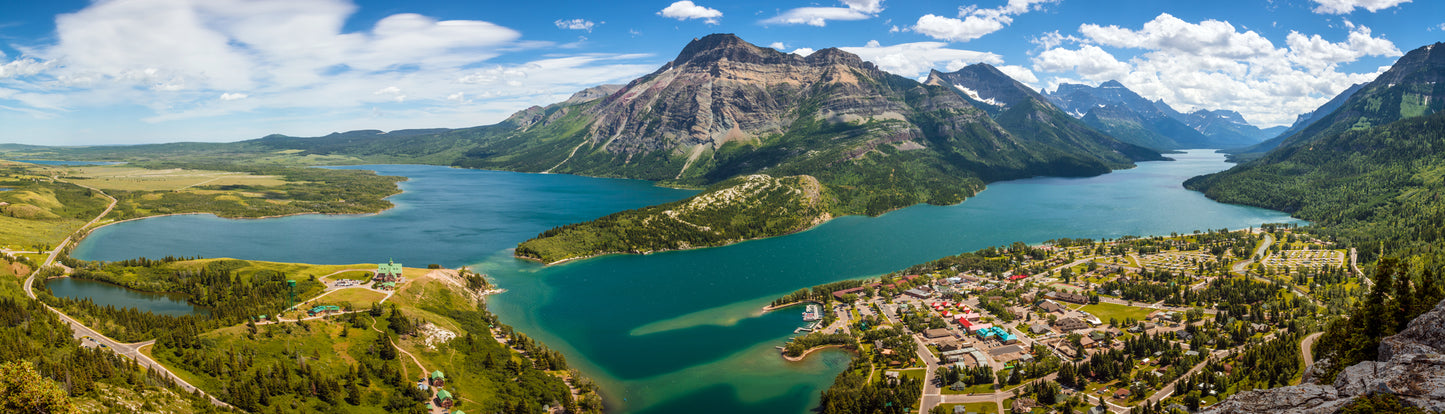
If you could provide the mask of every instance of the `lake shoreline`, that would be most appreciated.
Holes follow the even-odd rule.
[[[854,350],[854,345],[834,344],[829,344],[827,345],[822,345],[813,347],[806,350],[800,355],[796,357],[792,357],[782,354],[782,358],[790,362],[801,362],[811,354],[815,352],[833,348],[841,348],[847,350]]]
[[[797,325],[794,315],[771,314],[768,320],[694,330],[652,340],[634,340],[627,332],[643,322],[686,314],[701,307],[787,292],[798,287],[885,274],[928,260],[1019,240],[1032,244],[1060,236],[1097,238],[1131,234],[1167,234],[1174,229],[1241,227],[1249,223],[1289,220],[1266,215],[1260,222],[1246,211],[1192,220],[1159,220],[1141,223],[1116,221],[1121,214],[1114,210],[1097,217],[1075,213],[1078,200],[1112,199],[1092,190],[1083,198],[1052,197],[1062,189],[1084,186],[1102,180],[1040,179],[1013,185],[990,184],[988,193],[1001,192],[995,197],[972,197],[964,208],[920,208],[907,212],[891,211],[887,215],[830,221],[834,226],[816,226],[797,240],[773,237],[700,254],[689,253],[582,261],[549,269],[507,253],[507,243],[486,242],[487,237],[516,239],[521,232],[497,233],[473,231],[448,233],[462,217],[439,216],[451,222],[421,229],[439,233],[426,241],[453,244],[482,242],[497,262],[484,268],[514,294],[489,297],[500,320],[535,338],[550,338],[605,386],[609,400],[632,397],[623,413],[651,408],[643,396],[660,385],[668,385],[672,396],[706,410],[727,408],[779,413],[749,399],[772,391],[747,390],[742,396],[706,394],[691,384],[665,384],[650,379],[676,372],[707,373],[698,386],[744,378],[767,378],[781,388],[807,384],[809,395],[826,388],[838,368],[846,364],[844,354],[826,353],[798,364],[772,359],[776,351],[756,353],[780,367],[733,369],[734,365],[709,365],[738,347],[762,345],[760,351],[771,351],[783,326],[790,330]],[[370,219],[313,226],[310,220],[293,227],[290,222],[277,228],[330,230],[338,224],[353,227],[375,227],[378,231],[341,234],[340,244],[365,237],[391,237],[390,219]],[[1136,183],[1142,175],[1125,173],[1107,182],[1129,179],[1124,185],[1106,184],[1135,193],[1171,192],[1179,182],[1172,180],[1164,191]],[[591,209],[560,216],[491,216],[535,220],[534,228],[546,229],[565,217],[601,216],[601,210]],[[413,237],[396,246],[396,254],[437,253]],[[671,292],[694,292],[704,296],[701,301],[675,301],[657,296],[659,288]],[[619,303],[641,303],[640,309],[607,314],[587,310]],[[536,196],[561,209],[577,209],[554,190]],[[1216,205],[1191,194],[1189,198],[1169,199],[1173,206]],[[425,194],[458,194],[458,190],[430,185],[407,190]],[[443,252],[442,259],[482,263],[467,252]],[[377,256],[368,252],[362,256],[333,249],[321,253],[338,259]],[[1071,206],[1061,215],[1033,214],[1035,210],[1051,213],[1054,199]],[[661,354],[675,345],[662,346],[660,340],[675,341],[688,351],[675,355]],[[221,221],[187,220],[202,232]],[[798,371],[821,361],[832,363],[826,370]],[[436,214],[407,209],[385,217]],[[244,243],[238,238],[222,238],[215,243],[228,245]],[[461,197],[430,197],[418,201],[435,203]],[[768,302],[764,299],[747,306],[754,314]],[[261,253],[259,259],[298,256],[279,250],[279,257]],[[654,364],[660,369],[633,369],[632,364]],[[509,177],[507,182],[536,183],[525,178]],[[858,242],[832,242],[848,235]],[[177,226],[143,226],[158,229],[178,228]],[[1015,208],[1025,202],[1037,209]],[[118,247],[125,239],[110,237]],[[238,246],[243,252],[262,249]],[[1029,220],[1013,219],[1027,212]]]

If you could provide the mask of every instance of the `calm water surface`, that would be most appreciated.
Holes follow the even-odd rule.
[[[601,382],[612,407],[622,412],[803,413],[817,404],[818,395],[847,364],[849,355],[841,351],[821,352],[800,363],[786,363],[774,351],[802,323],[796,310],[757,315],[757,310],[777,295],[824,282],[880,274],[944,256],[1017,241],[1035,243],[1059,237],[1111,238],[1126,235],[1158,235],[1202,229],[1237,228],[1292,220],[1281,212],[1216,203],[1180,187],[1185,178],[1228,168],[1221,155],[1199,150],[1171,156],[1179,161],[1143,163],[1137,168],[1089,178],[1045,178],[996,183],[974,198],[955,206],[915,206],[877,217],[842,217],[803,233],[716,248],[638,256],[611,256],[547,267],[511,258],[507,249],[551,227],[687,196],[689,192],[651,187],[646,182],[411,166],[365,166],[381,173],[411,177],[395,200],[399,208],[368,216],[302,216],[262,220],[227,220],[198,215],[147,219],[101,228],[77,248],[75,255],[85,259],[115,260],[139,256],[190,255],[320,263],[375,262],[392,256],[407,264],[476,265],[510,292],[493,297],[489,306],[506,322],[566,353],[570,362]]]
[[[151,293],[132,290],[125,287],[104,282],[84,279],[67,278],[48,279],[44,284],[57,297],[80,298],[89,298],[97,304],[103,306],[109,305],[119,308],[135,308],[163,315],[182,316],[194,314],[204,314],[208,312],[205,308],[194,306],[188,303],[184,294]]]

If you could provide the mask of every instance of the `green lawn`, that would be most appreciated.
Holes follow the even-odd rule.
[[[905,369],[901,370],[891,370],[894,371],[900,372],[902,376],[914,378],[920,381],[924,381],[926,374],[926,369]]]
[[[970,386],[961,391],[955,391],[947,386],[952,384],[946,384],[941,390],[941,394],[980,394],[993,392],[994,384],[979,384]]]
[[[335,291],[315,301],[315,304],[319,305],[334,304],[339,306],[344,303],[350,303],[353,309],[365,309],[385,298],[386,294],[363,288],[348,288]]]
[[[964,407],[968,412],[985,413],[999,413],[997,404],[990,402],[984,402],[982,403],[972,403],[950,404],[941,404],[940,406],[945,408],[947,412],[952,413],[953,407],[960,406]]]
[[[1151,313],[1155,311],[1154,309],[1127,306],[1123,305],[1107,303],[1100,303],[1098,304],[1086,305],[1079,308],[1081,310],[1092,314],[1107,323],[1111,319],[1115,319],[1122,321],[1127,318],[1132,318],[1136,320],[1143,320]]]

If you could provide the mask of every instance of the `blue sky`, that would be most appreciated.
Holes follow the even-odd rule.
[[[693,38],[717,32],[734,33],[755,44],[801,54],[828,47],[841,47],[900,75],[918,79],[930,69],[950,71],[971,63],[988,62],[1035,88],[1048,90],[1063,82],[1095,84],[1115,78],[1150,99],[1162,99],[1179,109],[1233,109],[1260,127],[1287,124],[1353,83],[1369,81],[1406,51],[1445,39],[1445,3],[1437,0],[1121,0],[992,0],[968,2],[871,0],[811,1],[698,0],[680,1],[233,0],[0,1],[0,142],[60,145],[242,140],[277,133],[307,137],[345,130],[462,127],[494,123],[523,108],[560,101],[579,89],[602,83],[622,83],[657,69]]]

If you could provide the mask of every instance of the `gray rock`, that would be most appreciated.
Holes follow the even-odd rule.
[[[1278,414],[1301,413],[1327,413],[1336,411],[1358,396],[1376,393],[1386,393],[1398,396],[1402,403],[1431,411],[1445,411],[1445,300],[1432,310],[1414,319],[1405,330],[1380,342],[1379,361],[1366,361],[1346,368],[1338,375],[1332,386],[1308,384],[1258,391],[1248,391],[1237,394],[1209,409],[1204,413],[1265,413]]]

